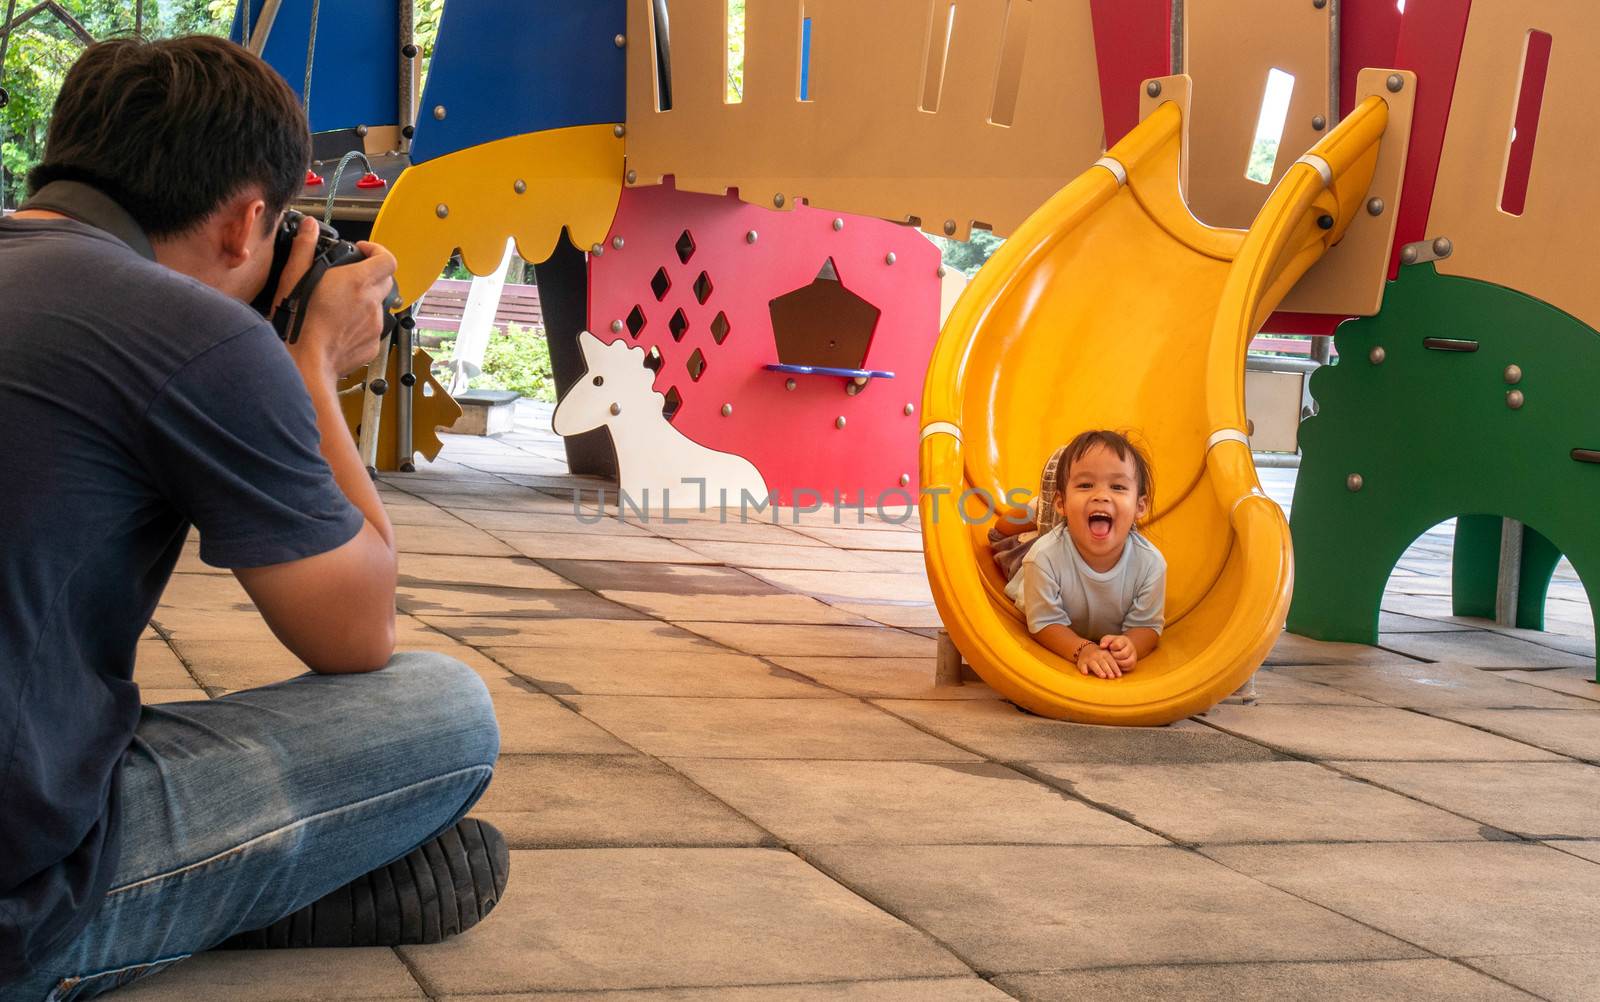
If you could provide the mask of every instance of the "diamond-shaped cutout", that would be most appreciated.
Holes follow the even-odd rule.
[[[675,385],[667,391],[662,409],[663,415],[667,420],[671,421],[680,408],[682,399]]]
[[[671,287],[671,281],[664,268],[659,268],[650,281],[653,294],[658,302],[664,299]]]
[[[653,372],[659,373],[664,365],[665,361],[664,357],[656,346],[652,346],[644,361],[645,366]]]
[[[697,348],[690,357],[686,366],[692,380],[698,382],[703,374],[707,366],[706,360],[701,350]]]
[[[713,285],[707,273],[702,270],[694,284],[694,292],[697,302],[703,305],[707,302],[713,291]]]
[[[681,342],[690,326],[689,321],[684,311],[680,307],[669,320],[668,326],[673,339]]]
[[[646,324],[646,318],[640,306],[635,305],[626,320],[626,325],[632,337],[637,339]]]
[[[675,249],[681,263],[688,264],[696,249],[696,244],[690,232],[686,228],[675,243]]]
[[[716,344],[721,345],[731,331],[731,326],[724,312],[719,312],[711,323],[710,329]]]

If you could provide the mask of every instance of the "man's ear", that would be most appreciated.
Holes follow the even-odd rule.
[[[263,199],[252,191],[241,193],[228,201],[218,211],[217,238],[224,261],[229,268],[238,268],[249,260],[263,230],[266,207]]]

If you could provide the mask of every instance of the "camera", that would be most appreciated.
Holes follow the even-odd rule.
[[[366,254],[351,242],[341,239],[334,228],[294,210],[287,210],[274,235],[272,264],[263,288],[251,305],[272,323],[280,337],[290,344],[297,341],[312,294],[328,269],[366,259]],[[298,233],[302,225],[317,225],[319,232],[312,261],[305,274],[290,292],[278,304],[273,302]],[[384,301],[385,311],[392,311],[400,305],[400,294],[396,284]],[[396,321],[392,312],[387,312],[384,334],[390,333]]]

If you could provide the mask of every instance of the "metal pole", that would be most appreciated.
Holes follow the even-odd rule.
[[[1314,335],[1311,339],[1309,358],[1319,366],[1329,364],[1331,357],[1331,347],[1332,337],[1324,335]]]
[[[396,402],[396,432],[398,469],[402,472],[414,472],[413,409],[416,377],[413,371],[413,335],[414,321],[408,312],[402,315],[395,333],[398,354],[397,374],[400,385]]]
[[[416,106],[416,75],[420,54],[416,49],[414,39],[414,16],[412,0],[398,0],[400,49],[398,55],[400,61],[398,79],[397,123],[400,129],[399,148],[400,153],[409,154],[412,141],[407,132],[408,128],[414,130]]]
[[[1517,614],[1520,595],[1520,575],[1522,560],[1523,536],[1523,525],[1515,519],[1503,518],[1502,523],[1495,606],[1495,625],[1513,627],[1517,626]]]

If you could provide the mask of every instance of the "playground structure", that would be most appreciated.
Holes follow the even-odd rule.
[[[986,682],[1034,712],[1088,722],[1161,724],[1207,708],[1250,676],[1284,625],[1321,639],[1375,640],[1378,597],[1404,545],[1438,521],[1459,515],[1456,610],[1536,626],[1543,587],[1559,553],[1588,575],[1595,538],[1579,516],[1600,472],[1581,402],[1598,372],[1593,340],[1600,307],[1569,256],[1595,198],[1578,173],[1585,127],[1576,61],[1600,38],[1600,15],[1575,0],[1413,0],[1138,2],[1007,0],[787,0],[749,5],[744,26],[742,90],[730,96],[728,14],[723,0],[611,0],[581,5],[450,0],[416,121],[400,113],[395,152],[410,162],[381,199],[372,234],[399,254],[401,292],[414,301],[454,250],[474,273],[496,267],[509,237],[540,273],[541,292],[584,304],[565,324],[547,309],[566,432],[625,418],[634,442],[612,436],[624,488],[670,487],[713,471],[742,490],[752,470],[779,501],[867,497],[919,485],[929,579],[949,635]],[[1169,559],[1168,629],[1160,650],[1125,681],[1088,680],[1033,642],[1003,593],[983,538],[992,510],[970,490],[1033,489],[1043,457],[1081,428],[1105,425],[1136,428],[1152,450],[1159,487],[1149,534]],[[1339,365],[1318,371],[1291,527],[1259,491],[1251,456],[1244,355],[1258,330],[1326,336],[1338,328]],[[948,291],[933,248],[904,223],[960,239],[977,227],[1010,237],[938,329]],[[1247,177],[1247,163],[1273,71],[1294,77],[1266,177]],[[373,140],[378,111],[312,125]],[[632,395],[580,404],[616,368]],[[563,232],[588,262],[546,272]],[[400,395],[397,462],[412,455]],[[810,289],[828,295],[785,313],[782,300]],[[663,421],[634,422],[636,406],[663,407]],[[277,64],[293,82],[308,60]]]

